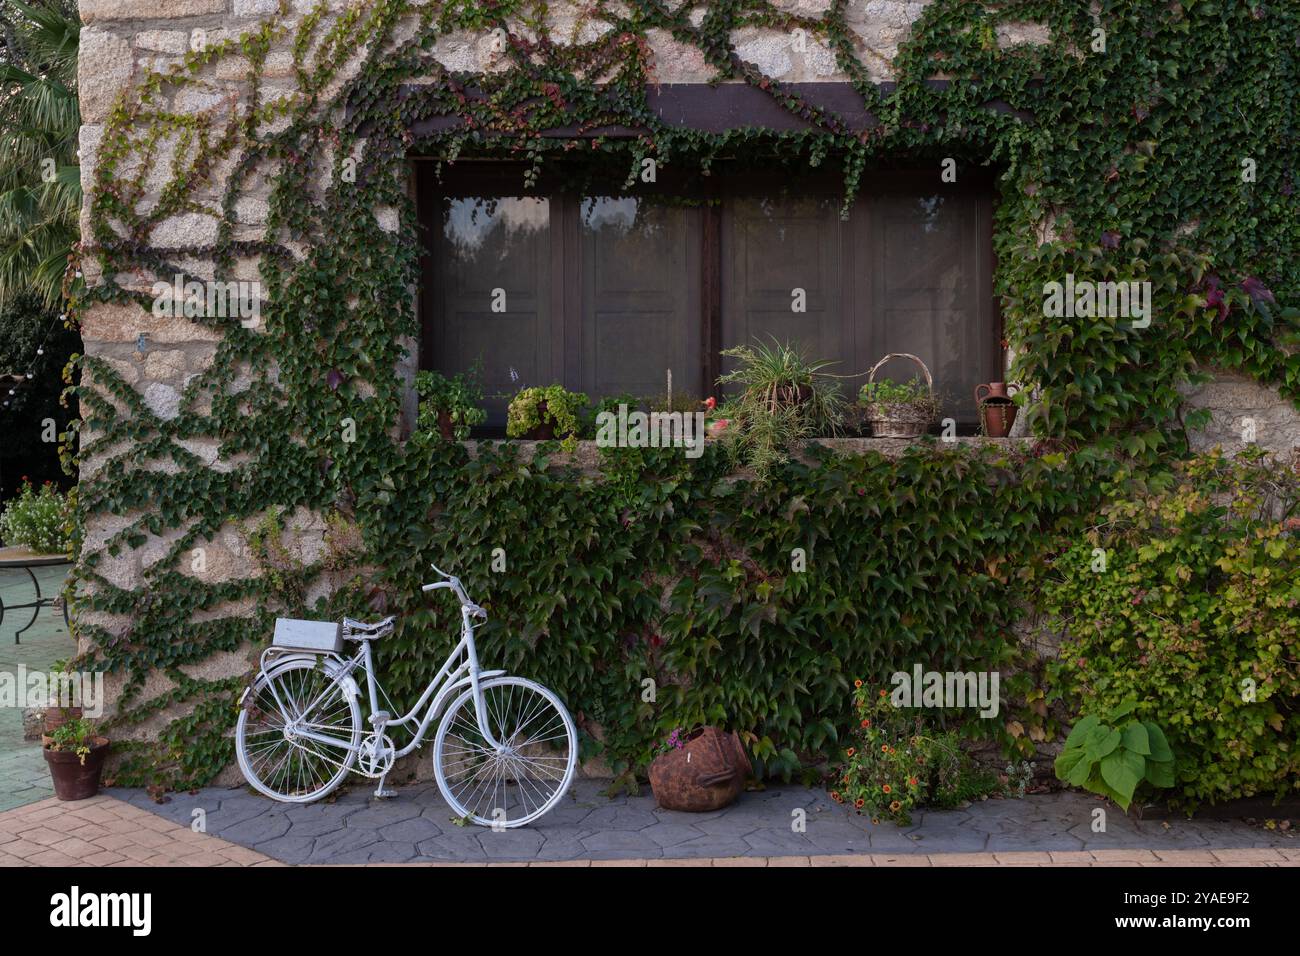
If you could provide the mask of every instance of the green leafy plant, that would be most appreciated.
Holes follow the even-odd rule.
[[[1136,697],[1130,697],[1100,716],[1092,715],[1084,716],[1074,725],[1055,764],[1057,779],[1111,799],[1127,812],[1139,787],[1144,783],[1154,788],[1174,787],[1174,755],[1162,730],[1155,722],[1130,717],[1137,705]]]
[[[521,390],[510,402],[507,419],[507,436],[517,438],[527,437],[535,429],[548,425],[552,426],[555,438],[560,439],[565,450],[572,451],[576,446],[581,425],[580,416],[588,404],[588,398],[584,393],[570,392],[558,384],[544,387],[530,387]]]
[[[931,415],[937,414],[939,405],[926,384],[918,378],[901,383],[887,380],[866,383],[862,385],[859,394],[859,404],[864,405],[878,404],[883,405],[900,405],[917,406],[923,409],[928,409]]]
[[[599,420],[599,416],[605,413],[617,415],[621,406],[626,406],[629,413],[636,411],[644,411],[646,404],[644,400],[628,392],[624,392],[619,394],[605,397],[593,406],[587,406],[582,417],[581,432],[585,437],[594,437],[597,433]]]
[[[760,342],[724,350],[722,356],[735,359],[738,366],[718,379],[719,386],[738,386],[739,390],[717,414],[728,423],[716,433],[734,461],[752,470],[758,483],[764,483],[775,466],[789,459],[789,451],[798,443],[817,436],[837,434],[843,420],[843,402],[838,381],[823,370],[835,363],[809,361],[797,347],[774,340],[771,345]]]
[[[68,752],[75,753],[83,765],[96,741],[97,735],[92,724],[84,718],[77,717],[68,720],[51,732],[47,749],[57,752]]]
[[[1259,461],[1257,452],[1232,461],[1215,454],[1180,465],[1173,476],[1110,502],[1088,534],[1075,537],[1053,558],[1041,599],[1049,627],[1062,635],[1061,652],[1049,671],[1055,694],[1083,713],[1103,714],[1137,695],[1140,717],[1162,726],[1179,757],[1170,802],[1184,807],[1264,794],[1279,798],[1294,794],[1300,777],[1300,709],[1300,612],[1300,476]]]
[[[900,825],[911,824],[911,812],[918,807],[951,808],[997,791],[999,782],[991,772],[977,768],[960,747],[959,736],[954,730],[935,731],[921,711],[894,707],[885,688],[875,690],[860,680],[854,695],[854,714],[858,724],[852,735],[853,745],[845,749],[845,763],[835,771],[830,796],[877,821],[885,817]]]
[[[446,436],[462,442],[469,437],[470,429],[485,422],[488,414],[481,406],[483,399],[482,388],[478,380],[479,369],[477,365],[471,370],[448,377],[434,371],[424,370],[417,373],[415,382],[420,404],[417,426],[423,434]]]
[[[0,274],[0,308],[5,308],[25,292],[38,296],[46,309],[57,309],[64,296],[68,258],[79,235],[78,220],[82,198],[77,142],[81,121],[77,89],[77,75],[80,25],[74,0],[9,0],[0,14],[0,161]]]
[[[9,501],[0,515],[0,539],[7,545],[24,547],[41,554],[58,554],[68,552],[72,531],[69,526],[72,516],[69,511],[67,498],[56,490],[52,482],[45,482],[38,491],[25,478],[18,495]]]

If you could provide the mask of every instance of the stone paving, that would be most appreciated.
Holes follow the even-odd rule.
[[[979,802],[964,810],[916,813],[912,826],[875,825],[829,800],[824,791],[799,787],[776,787],[745,794],[730,808],[707,814],[687,814],[659,809],[651,795],[604,797],[599,781],[579,781],[561,806],[530,827],[500,832],[457,825],[432,783],[400,787],[396,798],[375,801],[368,790],[358,785],[327,802],[304,806],[282,806],[242,789],[207,789],[194,794],[173,794],[161,806],[136,789],[108,791],[128,803],[188,827],[200,810],[209,834],[290,864],[667,860],[873,855],[922,864],[936,856],[1016,857],[1090,861],[1099,853],[1118,860],[1156,860],[1166,852],[1212,863],[1218,853],[1266,852],[1264,857],[1278,862],[1274,849],[1290,850],[1300,860],[1300,840],[1291,834],[1217,821],[1134,821],[1110,807],[1104,834],[1091,832],[1096,799],[1073,793]],[[801,817],[806,822],[801,833],[793,826]]]
[[[0,812],[49,797],[53,792],[48,771],[38,741],[24,741],[22,735],[22,708],[0,707]],[[0,672],[16,673],[18,664],[23,664],[29,670],[48,671],[53,661],[71,658],[75,653],[75,644],[64,623],[61,611],[53,607],[41,610],[34,624],[21,635],[21,644],[14,644],[14,632],[27,624],[31,617],[31,610],[7,611],[0,625]],[[34,601],[35,593],[25,571],[0,570],[0,592],[6,605]],[[42,596],[57,594],[68,568],[55,566],[33,569],[40,580]]]
[[[215,866],[282,865],[266,856],[222,840],[195,831],[103,794],[86,800],[65,803],[52,798],[0,813],[0,866]]]
[[[158,866],[284,866],[284,862],[213,835],[195,832],[192,825],[176,821],[103,794],[85,801],[62,803],[52,798],[0,814],[0,866]],[[777,867],[978,866],[1094,867],[1241,866],[1283,867],[1300,866],[1300,846],[1175,849],[1103,849],[1058,851],[938,852],[886,852],[792,855],[785,854],[702,857],[626,857],[599,859],[496,861],[423,860],[412,865],[439,866],[616,867],[737,866]]]

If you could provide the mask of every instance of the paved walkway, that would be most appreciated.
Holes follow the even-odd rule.
[[[0,814],[0,866],[281,866],[284,862],[215,835],[193,832],[192,823],[174,822],[175,810],[164,816],[106,794],[88,800],[64,804],[52,798]],[[1195,834],[1215,841],[1199,848],[1104,848],[1067,850],[942,852],[937,843],[921,849],[921,838],[932,839],[940,834],[933,821],[906,831],[915,838],[909,852],[799,853],[752,853],[675,857],[631,853],[618,857],[545,860],[536,852],[531,860],[488,860],[486,852],[472,860],[422,858],[424,865],[621,867],[692,866],[835,866],[977,866],[1000,865],[1045,866],[1300,866],[1300,841],[1274,840],[1275,846],[1226,846],[1260,842],[1252,829],[1196,826]],[[472,841],[485,848],[500,835],[478,830],[461,833],[461,847]],[[311,839],[329,858],[328,846],[345,839],[327,829]],[[335,811],[326,804],[315,825],[291,824],[290,829],[320,830]],[[661,820],[634,832],[669,826],[705,827],[710,821],[684,824]],[[365,806],[348,811],[346,819],[358,824],[364,820]],[[370,842],[367,857],[386,855],[377,851],[388,841]],[[208,824],[226,817],[219,804],[207,820]],[[374,828],[372,836],[390,828],[391,824]],[[1168,837],[1169,832],[1157,823],[1154,828]],[[341,858],[311,862],[346,862]],[[1185,842],[1193,833],[1180,831]],[[352,862],[363,862],[354,851]],[[726,818],[726,810],[711,822]]]
[[[49,797],[53,791],[39,741],[24,741],[22,737],[22,708],[0,707],[0,812]],[[21,635],[21,644],[14,644],[14,631],[26,625],[31,618],[31,610],[7,611],[0,627],[0,672],[15,674],[20,663],[30,671],[49,671],[53,662],[75,656],[75,645],[58,609],[46,608],[41,610],[35,623]],[[0,592],[6,604],[31,602],[35,596],[30,580],[24,571],[0,570]],[[57,595],[68,568],[55,566],[33,569],[40,580],[42,596]]]
[[[282,806],[242,789],[207,789],[194,794],[172,794],[167,804],[155,804],[140,790],[109,791],[134,806],[188,827],[199,810],[209,834],[288,863],[523,862],[813,857],[870,854],[908,863],[966,854],[1048,862],[1092,862],[1099,853],[1110,859],[1155,862],[1170,853],[1206,863],[1260,851],[1272,863],[1286,860],[1272,851],[1291,852],[1300,861],[1300,839],[1291,833],[1214,821],[1133,821],[1110,807],[1105,833],[1092,832],[1095,798],[1073,793],[984,801],[964,810],[917,813],[912,826],[875,825],[829,800],[824,790],[782,786],[743,795],[732,807],[710,814],[686,814],[658,809],[651,795],[604,797],[597,782],[579,781],[561,805],[532,827],[499,832],[457,825],[432,783],[401,787],[396,798],[377,802],[364,787],[356,786],[329,802],[305,806]]]
[[[260,854],[220,839],[200,833],[103,794],[88,800],[64,803],[52,798],[0,813],[0,866],[220,866],[283,865]]]

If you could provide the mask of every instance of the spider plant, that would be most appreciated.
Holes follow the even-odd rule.
[[[765,483],[774,467],[788,459],[791,446],[816,436],[838,434],[843,418],[844,402],[836,377],[824,371],[835,362],[809,361],[799,347],[773,339],[771,345],[760,342],[724,350],[721,355],[736,359],[736,367],[718,379],[718,385],[739,387],[719,414],[727,423],[718,436],[735,461],[753,470],[756,480]]]

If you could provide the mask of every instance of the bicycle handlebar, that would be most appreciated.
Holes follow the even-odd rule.
[[[440,570],[434,565],[430,565],[435,572],[447,579],[443,581],[424,585],[422,591],[427,592],[442,589],[452,589],[463,607],[468,608],[470,615],[486,619],[487,615],[485,610],[470,600],[463,588],[458,578]]]

